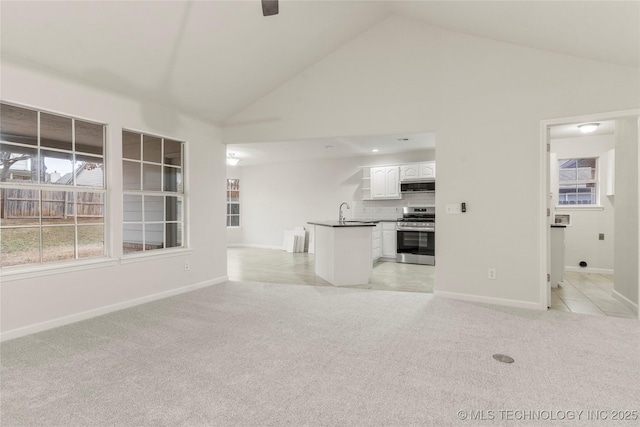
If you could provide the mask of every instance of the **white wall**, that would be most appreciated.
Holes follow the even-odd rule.
[[[639,211],[638,186],[639,174],[638,154],[639,146],[638,118],[616,119],[615,146],[616,150],[615,185],[615,202],[616,206],[615,219],[616,234],[615,255],[615,270],[614,291],[618,293],[637,306],[639,301],[638,296],[639,291],[638,286],[639,279],[638,266],[640,260],[638,219]]]
[[[2,100],[93,120],[107,124],[107,168],[108,244],[113,262],[96,268],[59,272],[50,271],[47,275],[17,279],[7,274],[7,269],[2,270],[1,299],[1,330],[5,338],[89,316],[107,307],[113,307],[161,293],[172,292],[184,287],[224,279],[226,275],[226,254],[224,236],[225,147],[220,142],[219,130],[208,124],[143,101],[123,98],[63,78],[41,70],[33,69],[3,57],[1,68],[2,78],[1,82]],[[134,263],[122,263],[122,207],[121,130],[124,127],[187,141],[186,176],[191,251],[181,252],[165,258],[146,258]],[[183,267],[185,260],[190,260],[191,270],[185,271]]]
[[[299,226],[309,229],[308,221],[319,220],[338,220],[338,206],[345,201],[353,208],[342,210],[348,218],[354,217],[355,201],[362,201],[362,166],[392,165],[431,160],[435,158],[433,149],[396,154],[310,161],[289,162],[241,167],[241,207],[242,237],[240,244],[276,248],[282,248],[284,231]],[[364,209],[367,204],[383,207],[390,207],[401,206],[407,203],[407,199],[358,203],[359,209]]]
[[[557,214],[571,214],[571,225],[566,229],[565,238],[566,249],[565,254],[566,265],[568,269],[578,269],[590,272],[596,272],[613,274],[614,268],[614,208],[613,197],[607,197],[606,192],[608,175],[607,152],[614,147],[614,135],[603,135],[583,136],[575,138],[565,138],[551,140],[551,152],[556,154],[557,159],[588,157],[599,157],[598,163],[601,210],[582,209],[578,208],[568,209],[556,209]],[[553,185],[551,189],[552,195],[552,206],[557,206],[557,187]],[[552,175],[551,182],[557,183],[557,165],[552,164],[551,171]],[[585,270],[578,266],[581,261],[586,261],[588,266]],[[599,233],[605,234],[605,240],[599,240]]]
[[[447,31],[405,18],[391,17],[339,49],[228,121],[224,128],[224,142],[252,142],[349,135],[383,134],[435,131],[437,136],[438,190],[436,197],[438,218],[436,284],[439,294],[537,308],[547,307],[541,292],[546,279],[542,243],[545,191],[542,184],[546,170],[541,147],[540,120],[599,112],[626,110],[640,106],[639,71],[635,69],[538,50]],[[467,214],[445,215],[445,203],[467,202]],[[497,268],[497,280],[487,280],[487,268]]]

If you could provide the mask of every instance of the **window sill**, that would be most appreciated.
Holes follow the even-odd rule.
[[[230,229],[240,229],[243,227],[239,226],[228,226],[225,228]]]
[[[8,281],[19,280],[56,274],[68,273],[78,271],[83,271],[88,269],[114,266],[118,264],[118,260],[114,258],[101,258],[97,259],[93,259],[61,263],[43,264],[28,266],[7,267],[0,269],[0,276],[3,282]]]
[[[138,253],[126,255],[119,259],[113,258],[106,258],[90,259],[78,261],[25,266],[7,267],[0,269],[0,274],[1,282],[5,282],[66,273],[81,271],[85,271],[89,269],[115,266],[119,264],[125,264],[148,261],[190,254],[194,250],[187,248],[180,248],[178,249],[162,250],[161,253]]]
[[[181,255],[187,255],[192,253],[194,249],[186,248],[178,248],[174,249],[154,250],[146,252],[140,252],[132,253],[124,255],[120,260],[120,264],[126,264],[140,262],[144,262],[157,259],[170,258]]]
[[[592,205],[588,206],[572,205],[568,206],[556,206],[555,209],[557,211],[572,211],[570,210],[579,211],[597,211],[604,210],[604,206],[596,206]]]

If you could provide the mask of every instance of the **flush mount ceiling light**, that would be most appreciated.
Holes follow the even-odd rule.
[[[595,131],[598,127],[601,124],[597,123],[586,123],[584,124],[578,125],[578,127],[582,133],[591,133]]]
[[[375,152],[379,152],[379,149],[375,148],[377,149],[372,149],[372,152],[377,153]]]
[[[240,160],[240,159],[235,157],[235,153],[228,153],[226,163],[227,161],[227,165],[233,166],[237,165]]]

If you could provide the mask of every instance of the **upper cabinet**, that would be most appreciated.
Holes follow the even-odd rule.
[[[435,160],[430,162],[420,163],[418,164],[404,165],[400,167],[400,181],[407,181],[428,180],[435,179],[436,175],[436,169]]]
[[[395,166],[386,166],[384,167],[373,167],[370,169],[371,183],[371,199],[400,199],[401,197],[399,185],[399,167]]]

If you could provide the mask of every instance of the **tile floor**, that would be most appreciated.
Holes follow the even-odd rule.
[[[288,253],[283,250],[239,247],[230,247],[227,252],[228,256],[228,274],[230,280],[238,281],[278,283],[298,285],[333,286],[314,274],[314,255],[307,253]],[[372,278],[368,284],[350,286],[354,288],[359,288],[379,290],[388,290],[429,293],[433,293],[435,267],[431,266],[379,261],[374,264]]]
[[[228,249],[228,279],[236,281],[278,283],[296,285],[332,286],[327,282],[314,274],[314,255],[306,253],[289,253],[280,250],[256,248],[232,247]],[[613,284],[613,276],[609,275],[567,272],[563,283],[557,288],[552,288],[551,301],[551,310],[606,316],[630,318],[637,319],[637,315],[630,309],[612,296]],[[372,277],[369,283],[351,287],[378,290],[389,290],[413,292],[433,293],[435,266],[429,266],[380,261],[374,264]]]
[[[612,296],[613,284],[614,277],[612,275],[596,274],[577,272],[566,272],[564,281],[556,288],[552,288],[551,299],[551,309],[577,313],[638,319],[634,311],[622,303]]]

